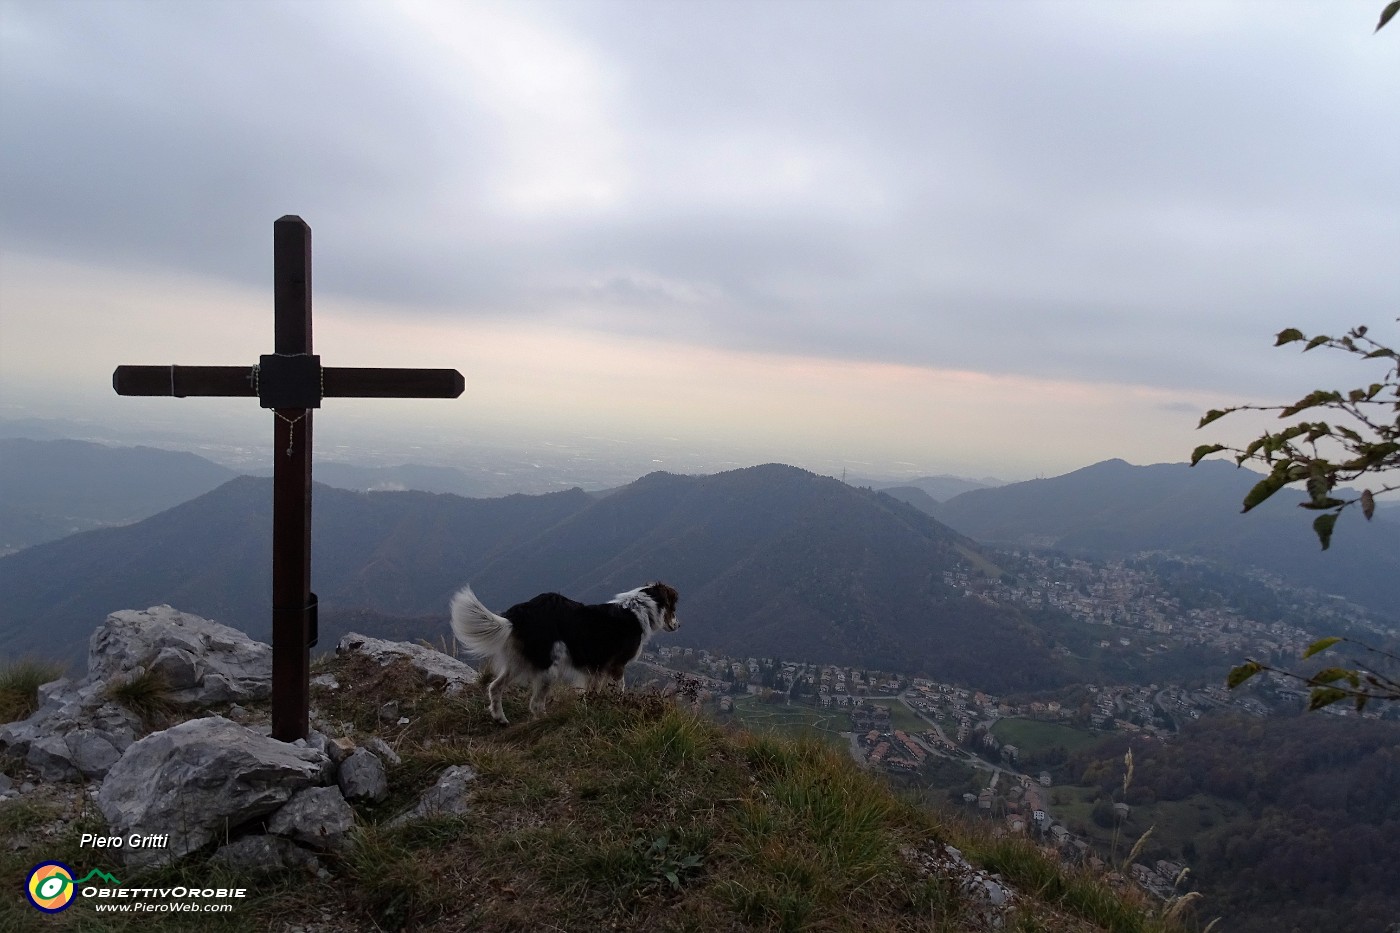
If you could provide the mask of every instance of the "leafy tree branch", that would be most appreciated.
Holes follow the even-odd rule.
[[[1367,327],[1358,326],[1340,338],[1321,335],[1310,338],[1294,327],[1278,333],[1275,346],[1304,342],[1304,353],[1322,346],[1351,353],[1365,360],[1378,360],[1387,368],[1377,381],[1346,392],[1317,389],[1292,404],[1271,406],[1245,405],[1210,410],[1199,420],[1198,429],[1237,411],[1276,411],[1282,420],[1306,412],[1331,420],[1300,420],[1277,432],[1266,432],[1242,448],[1216,443],[1197,446],[1190,459],[1193,466],[1206,456],[1222,451],[1231,453],[1239,466],[1252,461],[1268,467],[1270,472],[1245,495],[1242,511],[1248,512],[1288,485],[1302,482],[1309,498],[1300,507],[1321,512],[1312,524],[1323,549],[1328,548],[1337,518],[1349,506],[1358,505],[1368,521],[1374,514],[1376,496],[1400,489],[1400,477],[1392,479],[1393,471],[1400,469],[1400,353],[1370,338]],[[1377,482],[1348,499],[1337,488],[1369,477]],[[1336,421],[1339,414],[1347,423]]]
[[[1336,666],[1326,667],[1309,676],[1282,669],[1251,659],[1231,670],[1227,680],[1228,688],[1233,689],[1258,673],[1268,672],[1299,681],[1310,689],[1308,710],[1316,710],[1343,700],[1351,700],[1359,713],[1372,700],[1400,700],[1400,681],[1374,670],[1374,663],[1368,664],[1354,658],[1348,662],[1355,666],[1351,668]],[[1385,659],[1382,663],[1400,664],[1400,657],[1357,641],[1337,636],[1329,636],[1313,643],[1302,655],[1306,659],[1339,643],[1347,643]]]
[[[1300,420],[1277,432],[1266,432],[1242,448],[1209,443],[1196,448],[1190,460],[1193,466],[1212,453],[1228,451],[1238,465],[1256,461],[1270,468],[1268,474],[1245,495],[1242,511],[1247,512],[1290,484],[1302,482],[1309,498],[1299,506],[1319,512],[1312,527],[1325,551],[1329,546],[1336,520],[1345,509],[1358,504],[1366,520],[1373,519],[1376,497],[1400,488],[1394,472],[1400,469],[1400,353],[1376,341],[1362,325],[1340,337],[1306,335],[1292,327],[1278,333],[1275,346],[1303,343],[1303,353],[1322,346],[1354,355],[1364,362],[1376,361],[1385,368],[1378,380],[1345,392],[1318,389],[1289,405],[1267,406],[1244,405],[1208,411],[1198,424],[1198,429],[1239,410],[1276,411],[1282,420],[1304,413],[1329,420]],[[1400,680],[1376,670],[1377,664],[1351,660],[1352,667],[1330,666],[1308,675],[1280,669],[1251,658],[1232,669],[1226,682],[1232,690],[1263,670],[1299,681],[1309,689],[1309,710],[1316,710],[1340,701],[1351,701],[1359,713],[1371,700],[1400,701]],[[1314,642],[1302,656],[1305,660],[1344,641],[1358,647],[1391,670],[1400,670],[1400,656],[1349,639],[1333,636]],[[1369,484],[1349,499],[1338,488],[1364,479]],[[1382,16],[1381,27],[1400,7],[1400,0],[1395,0]]]

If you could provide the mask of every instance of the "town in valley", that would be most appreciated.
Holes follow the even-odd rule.
[[[973,684],[944,682],[912,674],[784,658],[729,657],[700,649],[652,643],[641,658],[656,686],[677,683],[694,704],[722,721],[739,721],[747,728],[815,736],[842,747],[862,766],[885,774],[898,785],[920,787],[997,825],[996,833],[1030,835],[1068,860],[1102,870],[1109,855],[1085,831],[1088,802],[1081,788],[1060,788],[1057,775],[1069,752],[1115,732],[1145,742],[1171,742],[1185,723],[1225,710],[1256,717],[1295,713],[1306,705],[1307,691],[1300,681],[1280,674],[1266,674],[1246,690],[1227,691],[1222,678],[1195,677],[1143,684],[1084,683],[1027,695],[998,696]],[[1288,618],[1259,619],[1229,604],[1193,605],[1164,584],[1157,560],[1180,562],[1181,558],[1145,555],[1136,560],[1099,562],[1043,552],[1011,552],[1017,576],[989,579],[972,569],[947,572],[944,581],[973,598],[1057,609],[1103,630],[1095,650],[1149,657],[1191,646],[1207,647],[1224,659],[1278,658],[1282,667],[1334,627],[1384,632],[1384,625],[1364,609],[1341,599],[1294,588],[1261,574],[1252,575],[1250,585],[1287,601]],[[1171,897],[1184,864],[1172,859],[1133,862],[1126,870],[1140,887],[1161,897]],[[1098,825],[1123,829],[1132,816],[1130,803],[1099,801]],[[1328,716],[1398,719],[1400,711],[1376,706],[1358,713],[1344,703],[1325,708]]]

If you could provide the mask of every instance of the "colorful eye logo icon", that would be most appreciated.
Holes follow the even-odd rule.
[[[64,863],[53,861],[39,863],[30,871],[26,884],[26,895],[34,908],[47,913],[57,913],[69,907],[74,899],[75,889],[72,869]]]

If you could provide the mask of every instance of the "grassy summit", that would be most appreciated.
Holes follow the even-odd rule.
[[[507,712],[520,723],[503,729],[490,722],[479,690],[455,699],[427,689],[407,664],[380,668],[364,657],[332,658],[321,666],[342,686],[315,688],[313,714],[335,734],[349,730],[358,741],[379,734],[403,759],[390,770],[391,798],[359,810],[356,840],[348,850],[323,858],[326,876],[235,878],[194,856],[176,866],[122,881],[128,884],[246,885],[253,895],[231,914],[199,916],[200,930],[324,931],[404,929],[444,930],[692,931],[750,930],[976,931],[993,928],[1040,933],[1099,930],[1173,933],[1186,927],[1149,916],[1150,905],[1131,892],[1117,893],[1097,878],[1069,871],[1024,841],[993,840],[985,831],[908,803],[829,746],[727,730],[670,699],[648,694],[556,697],[548,715],[527,723],[522,696],[511,695]],[[409,807],[447,765],[476,769],[470,813],[388,828],[387,819]],[[78,910],[47,919],[9,898],[0,905],[0,922],[87,930],[188,929],[189,915],[146,915],[125,920]],[[76,848],[77,832],[102,830],[90,807],[79,805],[62,835],[27,851],[0,853],[0,872],[21,878],[35,855],[91,863],[93,852]],[[970,895],[942,852],[945,842],[959,847],[974,864],[999,875],[1017,892],[1009,912],[1001,915]],[[19,831],[46,816],[29,798],[0,805],[0,832]]]

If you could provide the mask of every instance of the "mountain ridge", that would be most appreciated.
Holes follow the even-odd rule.
[[[419,633],[430,639],[446,635],[446,603],[454,589],[470,581],[488,605],[498,609],[552,588],[584,600],[600,600],[650,579],[664,579],[681,589],[685,641],[735,655],[780,654],[900,670],[925,661],[936,673],[1012,688],[1052,685],[1065,677],[1050,660],[1051,641],[1014,608],[989,606],[945,584],[943,572],[972,563],[997,572],[976,544],[893,498],[793,467],[771,464],[696,478],[658,471],[599,499],[580,490],[482,500],[419,492],[353,493],[317,485],[313,510],[313,589],[319,594],[324,641],[345,613],[441,619],[441,628]],[[110,610],[168,603],[263,636],[269,616],[270,481],[242,476],[203,496],[134,525],[72,536],[0,559],[0,630],[12,652],[81,641]]]
[[[68,439],[0,438],[0,527],[4,528],[0,549],[12,550],[60,538],[74,532],[138,521],[199,495],[237,476],[237,472],[191,453],[168,451],[144,446],[120,447]]]

